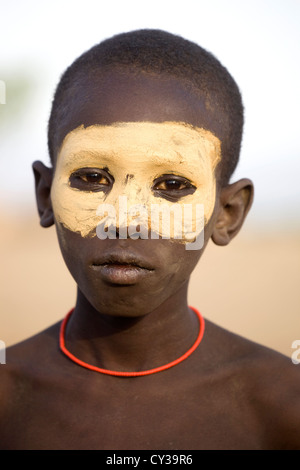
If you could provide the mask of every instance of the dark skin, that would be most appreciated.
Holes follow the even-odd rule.
[[[215,449],[300,449],[299,370],[288,358],[231,333],[206,320],[204,339],[194,353],[182,363],[163,372],[139,378],[118,378],[90,371],[73,363],[60,352],[58,346],[60,322],[32,338],[8,349],[7,364],[0,367],[0,449],[164,449],[168,450]],[[199,329],[198,320],[187,304],[187,294],[190,275],[210,240],[219,245],[227,245],[241,228],[252,202],[253,186],[250,180],[243,179],[224,187],[218,186],[214,211],[205,228],[204,248],[197,251],[186,251],[183,243],[170,240],[132,240],[85,238],[62,227],[57,233],[63,257],[78,286],[78,293],[74,313],[67,327],[66,340],[68,349],[83,361],[103,368],[125,371],[147,370],[168,363],[187,351],[195,340]],[[206,120],[204,102],[185,91],[179,82],[164,77],[159,88],[155,77],[144,76],[134,81],[123,75],[114,74],[98,80],[93,87],[88,87],[89,99],[82,104],[79,92],[70,105],[70,112],[60,127],[59,142],[69,132],[80,124],[108,124],[121,121],[184,122],[201,127]],[[143,280],[126,286],[108,284],[90,273],[89,264],[95,253],[130,252],[144,260],[153,272]],[[34,167],[38,209],[42,226],[47,227],[56,222],[51,203],[50,191],[54,170],[36,161]]]

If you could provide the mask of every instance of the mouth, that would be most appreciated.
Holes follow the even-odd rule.
[[[128,254],[112,254],[105,256],[98,260],[92,261],[91,268],[99,274],[103,281],[109,284],[122,285],[134,285],[153,273],[154,269],[146,260],[127,253]]]

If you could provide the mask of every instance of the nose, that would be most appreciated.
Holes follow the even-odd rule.
[[[102,224],[105,223],[119,234],[121,238],[126,237],[131,234],[133,239],[138,225],[139,233],[143,232],[145,238],[147,237],[148,229],[151,193],[151,189],[144,186],[131,176],[121,183],[116,181],[111,191],[107,197],[104,204],[98,206],[97,215],[102,217]]]

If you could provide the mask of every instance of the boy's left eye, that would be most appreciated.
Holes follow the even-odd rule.
[[[187,187],[186,186],[186,185],[180,181],[179,181],[175,179],[169,179],[156,184],[155,187],[155,189],[162,190],[180,190]]]
[[[196,188],[190,181],[185,178],[177,176],[171,175],[163,175],[155,181],[153,186],[153,190],[159,197],[163,197],[170,200],[175,200],[190,194],[193,194]]]

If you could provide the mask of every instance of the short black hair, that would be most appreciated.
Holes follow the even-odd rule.
[[[69,66],[62,76],[55,93],[48,125],[48,145],[51,162],[55,162],[55,155],[61,142],[57,142],[56,134],[62,117],[65,113],[74,92],[74,83],[79,82],[85,76],[91,76],[109,68],[126,69],[151,73],[156,75],[167,74],[185,83],[205,99],[207,112],[214,116],[209,120],[210,124],[208,129],[219,137],[221,141],[222,159],[220,173],[220,181],[222,185],[227,184],[238,163],[242,139],[244,119],[244,112],[241,94],[235,81],[226,69],[215,56],[195,43],[173,34],[163,31],[154,29],[144,29],[116,35],[99,43],[84,53]],[[217,135],[216,128],[222,128],[222,135]]]

